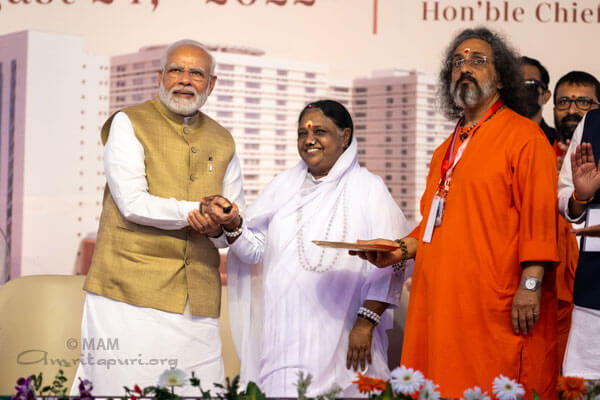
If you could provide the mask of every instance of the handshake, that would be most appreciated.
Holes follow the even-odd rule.
[[[237,232],[238,230],[241,234],[242,219],[240,215],[238,206],[222,196],[218,195],[214,195],[203,198],[200,203],[199,208],[191,211],[188,215],[187,221],[192,228],[200,233],[205,234],[211,237],[217,237],[221,235],[224,229],[226,233]],[[232,237],[230,234],[226,236]]]

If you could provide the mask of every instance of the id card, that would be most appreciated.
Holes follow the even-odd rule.
[[[430,243],[432,236],[436,223],[437,216],[441,198],[437,195],[435,195],[432,202],[425,230],[423,237],[423,243]]]

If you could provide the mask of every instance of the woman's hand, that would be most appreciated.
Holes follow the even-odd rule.
[[[371,355],[372,333],[374,326],[372,323],[365,319],[359,317],[349,335],[349,343],[347,355],[347,369],[353,368],[357,372],[360,363],[360,369],[365,370],[367,363],[372,363]]]

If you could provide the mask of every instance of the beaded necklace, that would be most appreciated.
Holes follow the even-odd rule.
[[[322,249],[317,265],[312,265],[306,257],[306,251],[304,245],[304,230],[302,225],[297,236],[297,246],[300,264],[304,270],[315,272],[325,272],[331,269],[336,263],[340,253],[343,252],[333,250],[334,256],[330,263],[324,266],[323,263],[325,251],[330,249]],[[335,200],[335,204],[340,204],[339,201],[341,197],[342,203],[343,220],[342,233],[342,237],[341,241],[346,241],[347,231],[347,206],[346,185],[344,187]],[[340,207],[336,206],[328,222],[324,240],[329,240],[329,236],[333,222]],[[302,209],[300,206],[296,212],[298,226],[302,221]]]

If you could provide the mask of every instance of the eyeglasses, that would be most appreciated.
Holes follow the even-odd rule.
[[[191,69],[187,70],[182,67],[176,66],[166,67],[166,72],[169,77],[173,79],[180,79],[184,74],[187,71],[189,75],[189,79],[195,81],[203,81],[207,79],[207,74],[201,69]]]
[[[541,88],[544,91],[548,90],[547,89],[547,85],[540,81],[535,79],[528,79],[524,81],[525,86],[528,88],[533,89],[537,91],[537,88]]]
[[[557,99],[555,103],[555,108],[559,110],[566,110],[570,108],[572,103],[575,103],[576,107],[580,110],[585,111],[590,110],[593,105],[599,105],[599,103],[588,97],[580,97],[573,99],[566,97],[562,97]]]
[[[457,70],[461,69],[466,62],[470,66],[476,68],[482,68],[487,64],[488,60],[487,56],[474,56],[469,58],[457,57],[449,61],[449,65],[454,69]]]

